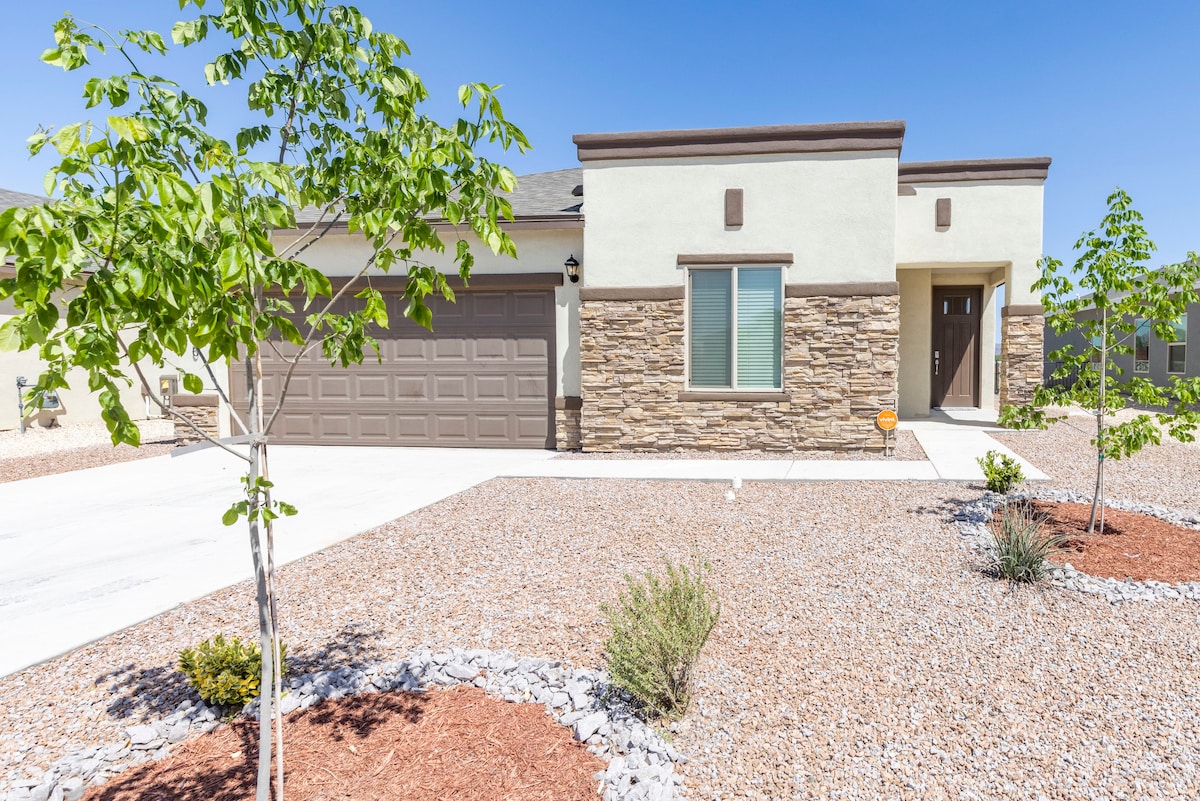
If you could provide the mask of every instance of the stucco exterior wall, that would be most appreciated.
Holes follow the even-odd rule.
[[[584,287],[635,287],[683,285],[686,273],[677,263],[678,254],[721,253],[793,253],[795,261],[786,279],[790,282],[857,282],[894,280],[895,242],[896,152],[885,151],[861,153],[817,153],[770,156],[703,157],[595,162],[586,163],[583,172],[588,257],[583,274]],[[744,225],[725,227],[724,199],[727,188],[744,189]]]
[[[986,269],[1004,268],[1008,303],[1014,305],[1038,304],[1041,298],[1030,288],[1039,276],[1037,264],[1042,254],[1043,190],[1041,180],[1014,179],[999,181],[971,181],[911,184],[915,194],[896,197],[896,262],[901,267],[959,265],[963,267]],[[935,226],[935,205],[938,198],[949,198],[951,202],[951,224],[947,227]]]

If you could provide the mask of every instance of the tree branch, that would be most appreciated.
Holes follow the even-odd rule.
[[[205,440],[218,447],[245,461],[249,462],[251,457],[236,450],[199,428],[193,421],[162,402],[149,383],[137,362],[131,358],[128,348],[120,336],[116,334],[115,338],[120,349],[134,370],[147,394],[162,411],[174,419],[182,421]]]

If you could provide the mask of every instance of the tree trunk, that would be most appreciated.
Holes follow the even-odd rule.
[[[1103,501],[1105,454],[1106,445],[1105,434],[1107,352],[1107,308],[1101,308],[1101,334],[1099,380],[1096,414],[1097,424],[1097,469],[1095,486],[1088,528],[1088,535],[1094,535],[1099,511],[1100,534],[1103,534]]]
[[[274,683],[274,661],[272,657],[275,638],[271,612],[271,596],[268,583],[262,527],[258,518],[259,496],[256,488],[265,454],[265,443],[260,441],[261,405],[253,358],[247,356],[248,422],[251,440],[248,493],[249,509],[248,522],[255,579],[260,632],[260,651],[261,655],[259,749],[256,792],[256,801],[270,801],[272,758],[272,690]]]

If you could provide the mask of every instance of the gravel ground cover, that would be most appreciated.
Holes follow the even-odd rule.
[[[893,432],[892,455],[886,458],[881,452],[809,450],[788,452],[742,451],[735,452],[721,451],[706,452],[693,450],[634,452],[630,451],[612,452],[586,452],[574,451],[561,453],[556,459],[694,459],[743,460],[778,460],[785,459],[808,460],[881,460],[889,458],[901,461],[925,461],[927,457],[912,431],[901,430]]]
[[[534,479],[493,481],[281,569],[283,635],[298,671],[387,661],[422,647],[485,647],[599,667],[605,631],[599,605],[616,597],[625,574],[702,554],[712,562],[724,613],[697,668],[696,703],[671,742],[692,760],[679,769],[690,798],[1014,798],[1200,798],[1200,673],[1196,672],[1197,607],[1185,601],[1111,605],[1104,598],[1048,589],[1013,589],[982,577],[975,557],[956,543],[955,509],[982,494],[978,486],[943,483],[748,484],[728,503],[720,483],[573,481]],[[133,723],[170,713],[188,693],[172,666],[178,649],[216,633],[253,635],[253,587],[242,583],[0,682],[0,777],[27,777],[76,746],[115,741]],[[1028,449],[1050,434],[1023,434]]]
[[[1159,505],[1188,514],[1200,514],[1200,449],[1194,444],[1184,444],[1164,436],[1163,444],[1145,448],[1130,458],[1107,461],[1105,469],[1106,497]],[[1051,488],[1077,491],[1091,497],[1095,481],[1095,452],[1089,443],[1095,432],[1094,419],[1086,416],[1071,416],[1068,420],[1054,424],[1045,431],[1014,431],[991,434],[994,438],[1007,446],[1052,477]]]
[[[52,428],[31,427],[22,435],[17,429],[0,432],[0,483],[60,473],[162,455],[174,449],[174,430],[172,421],[154,419],[138,422],[142,435],[142,445],[138,448],[122,445],[114,447],[104,423],[81,423]]]

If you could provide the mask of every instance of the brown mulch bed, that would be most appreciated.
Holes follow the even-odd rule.
[[[369,801],[432,801],[440,799],[526,801],[590,801],[596,797],[594,774],[607,766],[573,739],[569,730],[552,720],[541,705],[498,701],[473,686],[417,693],[398,692],[362,694],[338,701],[326,701],[287,717],[284,722],[285,796],[290,801],[337,799]],[[240,720],[180,745],[170,757],[131,769],[85,794],[84,801],[238,801],[255,798],[258,721]]]
[[[1097,577],[1121,579],[1132,578],[1139,581],[1154,580],[1173,584],[1200,580],[1200,531],[1181,527],[1152,516],[1107,508],[1104,515],[1105,525],[1103,534],[1086,535],[1091,505],[1035,501],[1034,506],[1038,514],[1045,517],[1044,531],[1068,535],[1068,550],[1051,557],[1058,564],[1069,563],[1077,570]]]

